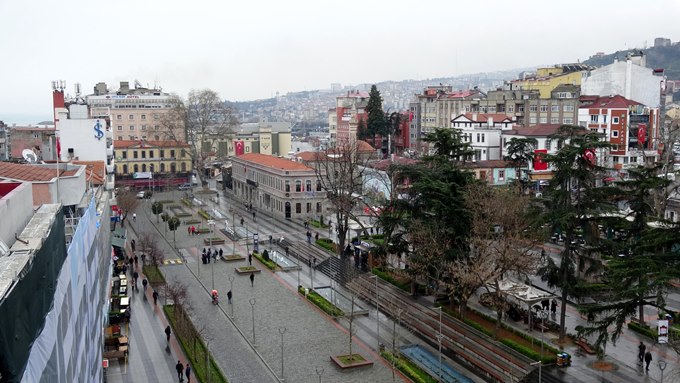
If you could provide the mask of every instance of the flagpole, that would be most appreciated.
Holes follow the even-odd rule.
[[[59,167],[60,154],[59,145],[60,147],[59,141],[58,130],[55,129],[56,144],[55,151],[57,155],[56,170],[57,174],[56,187],[56,198],[58,203],[60,203],[59,194],[59,180],[60,176]]]

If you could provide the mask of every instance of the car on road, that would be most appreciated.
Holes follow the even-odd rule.
[[[148,191],[140,191],[136,194],[136,198],[139,199],[147,199],[151,198],[152,194],[152,192]]]
[[[185,184],[181,184],[178,186],[178,190],[188,190],[192,189],[192,185],[189,183],[183,183]]]

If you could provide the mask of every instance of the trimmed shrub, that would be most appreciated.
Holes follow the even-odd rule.
[[[420,367],[409,360],[393,354],[387,351],[380,351],[381,356],[389,362],[394,364],[396,368],[400,371],[415,383],[435,383],[438,381],[420,368]]]
[[[394,285],[395,286],[406,292],[410,292],[410,282],[400,282],[398,281],[388,273],[378,268],[373,268],[372,273],[376,275],[383,280]]]
[[[319,246],[332,253],[335,254],[335,245],[332,240],[331,240],[327,238],[321,238],[315,241],[315,243]]]
[[[656,330],[652,330],[649,326],[645,325],[641,325],[641,324],[637,322],[632,321],[628,323],[628,325],[629,329],[642,335],[650,338],[656,340],[658,335]]]
[[[307,299],[329,315],[335,317],[343,316],[344,312],[320,295],[311,289],[306,296]],[[305,288],[299,286],[298,292],[304,296],[305,294]]]
[[[258,252],[253,252],[253,256],[261,263],[268,268],[273,271],[278,269],[278,264],[273,261],[264,258],[264,253],[262,254],[256,253]]]

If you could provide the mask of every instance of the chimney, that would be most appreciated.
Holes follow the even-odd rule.
[[[124,95],[129,93],[129,82],[120,82],[120,86],[119,93]]]
[[[64,108],[65,106],[64,94],[63,90],[58,89],[54,89],[56,90],[53,90],[53,120],[55,124],[55,128],[56,126],[57,118],[56,109],[59,108]]]
[[[477,120],[477,113],[473,113],[472,116],[473,123],[474,122],[478,121]]]

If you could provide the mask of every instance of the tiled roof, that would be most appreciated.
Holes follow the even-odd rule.
[[[557,133],[559,129],[562,125],[558,124],[539,124],[534,126],[526,127],[522,127],[511,129],[513,130],[503,132],[504,135],[518,135],[530,137],[543,137],[551,135]]]
[[[271,168],[290,171],[311,171],[313,169],[301,163],[286,159],[268,155],[257,153],[248,153],[234,157],[238,160],[242,160],[251,162]]]
[[[628,108],[629,106],[642,105],[641,103],[631,100],[629,100],[619,95],[615,95],[611,96],[600,97],[590,102],[592,103],[585,104],[580,107],[581,109],[596,108],[603,108],[607,109],[618,108]]]
[[[52,133],[54,133],[56,129],[52,127],[52,128],[43,127],[39,126],[33,126],[29,127],[23,126],[15,126],[11,127],[8,127],[13,131],[28,131],[26,132],[40,131]]]
[[[479,161],[468,163],[469,164],[476,168],[513,168],[514,166],[508,162],[504,160],[486,160],[484,161]]]
[[[25,164],[18,164],[7,162],[0,162],[0,178],[25,181],[32,182],[30,181],[43,182],[50,181],[58,176],[55,168],[37,165]],[[61,170],[60,176],[74,176],[78,171],[78,169],[73,169],[69,170]]]
[[[394,160],[386,159],[382,160],[372,163],[371,167],[378,170],[384,170],[388,169],[392,165],[410,165],[415,164],[419,162],[418,160],[402,157],[395,156]]]
[[[138,147],[142,148],[163,147],[167,148],[176,147],[190,147],[186,143],[174,141],[155,141],[133,140],[114,140],[114,148],[120,149],[123,148]]]
[[[106,170],[104,161],[72,161],[73,164],[86,166],[87,175],[86,180],[91,180],[94,185],[104,185],[105,174]]]
[[[299,152],[295,154],[295,157],[303,161],[313,161],[322,160],[326,158],[326,153],[324,152],[320,152],[306,151],[304,152]]]
[[[488,118],[492,118],[494,122],[506,122],[504,121],[512,122],[512,119],[506,115],[501,113],[489,114],[476,114],[476,120],[472,118],[475,117],[473,113],[465,113],[455,117],[452,121],[458,120],[457,119],[462,116],[473,122],[478,122],[483,123],[488,122]]]
[[[360,152],[373,152],[377,149],[375,149],[367,142],[362,140],[358,140],[356,141],[357,147],[357,151]]]

